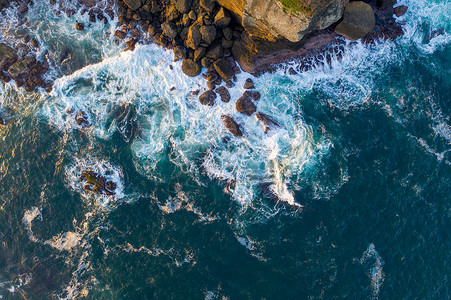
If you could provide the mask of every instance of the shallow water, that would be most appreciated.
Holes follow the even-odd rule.
[[[0,39],[13,42],[12,36],[27,33],[40,39],[39,55],[47,55],[54,63],[49,76],[57,80],[50,96],[41,90],[29,95],[11,83],[0,85],[0,113],[9,123],[0,128],[0,298],[69,298],[86,296],[93,299],[152,298],[265,298],[269,299],[292,298],[446,299],[449,294],[449,254],[451,150],[451,44],[451,3],[447,1],[402,1],[410,8],[400,21],[406,34],[395,41],[382,41],[374,45],[348,44],[341,59],[298,75],[286,75],[295,62],[282,66],[278,72],[253,79],[262,96],[257,109],[275,119],[282,127],[265,133],[255,117],[242,117],[234,108],[248,74],[240,73],[229,104],[218,101],[213,108],[201,105],[191,91],[205,88],[204,78],[188,78],[182,74],[180,62],[173,62],[173,53],[154,45],[140,46],[133,52],[121,52],[124,46],[113,43],[114,19],[106,25],[95,23],[81,34],[74,29],[76,20],[87,21],[87,15],[56,16],[46,1],[38,2],[27,14],[28,22],[21,24],[13,7],[0,22]],[[78,178],[87,167],[93,169],[118,183],[117,195],[110,197],[88,194]],[[219,119],[225,113],[232,115],[244,128],[244,138],[230,136]],[[85,111],[92,126],[81,130],[67,110]],[[268,186],[280,202],[262,192],[262,186]],[[444,28],[444,34],[428,39],[430,33]],[[284,207],[283,202],[295,205],[296,209]]]

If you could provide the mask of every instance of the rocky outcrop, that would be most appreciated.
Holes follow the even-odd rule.
[[[243,135],[242,131],[238,123],[231,117],[227,115],[222,115],[221,120],[223,124],[229,132],[238,137]]]
[[[348,39],[352,40],[356,40],[362,38],[367,34],[373,31],[375,24],[375,16],[373,10],[371,6],[361,1],[357,1],[355,2],[351,2],[346,8],[344,13],[343,20],[335,29],[334,31]]]
[[[233,12],[234,15],[253,39],[260,39],[266,41],[275,42],[281,39],[286,39],[292,42],[296,42],[300,41],[308,34],[314,30],[324,29],[340,19],[343,13],[344,7],[348,4],[348,0],[328,0],[306,1],[300,0],[296,1],[290,0],[218,0],[219,4]]]
[[[106,177],[91,170],[87,170],[82,173],[80,180],[85,183],[84,189],[91,192],[104,195],[111,196],[115,195],[115,191],[118,185],[112,181],[106,179]]]

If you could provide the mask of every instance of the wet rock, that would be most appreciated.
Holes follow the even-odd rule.
[[[230,101],[231,97],[229,92],[226,87],[221,86],[216,89],[216,93],[219,94],[220,97],[223,102],[228,103]]]
[[[425,38],[425,42],[430,42],[430,40],[436,37],[444,34],[444,29],[440,29],[438,30],[433,31]]]
[[[194,59],[195,61],[199,61],[204,57],[206,52],[205,48],[201,47],[200,47],[194,51]]]
[[[256,112],[256,107],[250,97],[243,95],[236,103],[236,110],[241,113],[246,115],[249,116]]]
[[[216,84],[214,82],[210,81],[208,81],[207,84],[208,89],[210,90],[214,90],[216,86]]]
[[[126,37],[127,33],[121,30],[116,30],[114,34],[117,38],[122,39],[124,39]]]
[[[224,50],[222,46],[223,45],[218,44],[211,47],[210,47],[205,56],[214,60],[221,58],[224,54]]]
[[[17,79],[18,77],[26,75],[30,72],[30,68],[36,63],[36,58],[33,56],[28,56],[21,60],[14,63],[8,70],[9,73],[13,79]]]
[[[232,40],[233,36],[233,30],[229,27],[225,27],[227,28],[224,28],[222,32],[223,32],[223,37],[227,40]]]
[[[201,72],[201,68],[202,70],[200,63],[195,61],[192,59],[184,59],[182,63],[182,71],[187,75],[191,77],[193,77],[198,76]]]
[[[15,52],[13,48],[10,47],[5,44],[0,43],[0,71],[3,70],[5,71],[9,69],[11,65],[12,65],[18,60],[18,56]]]
[[[252,79],[248,78],[249,79],[246,79],[245,83],[243,87],[245,88],[243,89],[253,89],[255,88]]]
[[[193,25],[189,28],[188,33],[188,34],[186,42],[187,47],[188,47],[194,50],[195,49],[198,47],[201,42],[202,38],[202,36],[197,25]]]
[[[192,0],[177,0],[176,5],[176,7],[180,13],[185,14],[189,12],[191,8],[192,2]]]
[[[197,16],[195,12],[194,11],[190,11],[188,14],[188,16],[192,21],[193,19],[193,21],[197,19]]]
[[[256,91],[245,91],[243,94],[243,96],[251,99],[255,101],[259,101],[261,97],[260,92]]]
[[[185,59],[186,57],[186,51],[184,47],[180,45],[174,48],[174,53],[175,57],[181,59]]]
[[[110,196],[114,195],[117,187],[116,183],[108,180],[103,176],[91,170],[86,170],[81,174],[80,180],[85,182],[84,189],[90,191],[94,193],[106,195]]]
[[[403,15],[407,12],[408,8],[407,6],[403,5],[399,6],[394,8],[394,14],[397,16],[395,17],[399,17]]]
[[[207,58],[205,57],[201,59],[201,65],[204,67],[208,69],[208,67],[209,69],[212,63],[210,58]]]
[[[226,84],[227,88],[233,88],[235,85],[233,81],[232,80],[228,80],[227,82],[226,80]]]
[[[224,28],[228,26],[231,20],[231,17],[229,13],[222,7],[221,8],[215,16],[214,21],[214,25],[220,28]]]
[[[375,16],[373,10],[370,5],[364,2],[360,1],[356,1],[354,2],[350,2],[345,9],[343,17],[343,21],[336,26],[335,32],[343,36],[348,39],[353,40],[357,40],[363,37],[367,34],[373,31],[375,24]]]
[[[204,92],[199,98],[199,100],[202,105],[212,106],[216,103],[215,102],[217,96],[215,92],[211,90]]]
[[[28,8],[27,4],[23,3],[21,3],[18,8],[18,10],[19,14],[23,14],[27,12],[28,12]]]
[[[222,58],[217,60],[213,63],[214,68],[221,78],[225,81],[226,81],[232,78],[234,74],[229,62],[226,58]]]
[[[83,111],[79,111],[75,116],[75,120],[77,125],[82,127],[82,128],[90,126],[90,123],[89,123],[87,114]]]
[[[269,129],[276,127],[280,127],[280,125],[269,117],[269,116],[263,113],[260,112],[256,114],[257,121],[258,119],[262,125],[264,129],[265,134],[267,133]]]
[[[222,115],[221,118],[221,120],[223,124],[229,132],[238,137],[243,135],[242,131],[238,123],[231,117],[227,115]]]
[[[36,38],[32,38],[31,41],[32,46],[37,49],[38,47],[39,49],[39,43]]]
[[[77,30],[81,31],[84,30],[84,26],[83,23],[77,22],[76,22],[75,26]]]
[[[142,0],[123,0],[131,10],[135,10],[139,9],[142,5]]]
[[[134,51],[136,43],[137,43],[137,39],[133,38],[131,38],[125,43],[127,47],[126,51],[127,50],[129,50]]]
[[[201,26],[199,30],[201,34],[202,38],[202,39],[205,43],[210,44],[213,42],[216,37],[216,27],[214,26]]]

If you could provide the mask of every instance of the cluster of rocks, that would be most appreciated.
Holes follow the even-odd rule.
[[[85,182],[84,189],[90,191],[94,193],[106,195],[111,196],[115,195],[115,191],[118,185],[112,181],[108,180],[103,176],[91,170],[87,170],[82,173],[80,180]]]

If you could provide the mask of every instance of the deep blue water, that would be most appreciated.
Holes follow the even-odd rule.
[[[410,7],[406,15],[398,19],[406,34],[395,41],[383,41],[373,46],[348,44],[342,59],[298,75],[288,75],[284,68],[297,67],[294,61],[277,72],[256,78],[242,72],[235,88],[231,89],[232,101],[205,108],[189,92],[206,86],[203,78],[186,78],[171,52],[153,45],[140,46],[133,52],[121,52],[124,46],[113,43],[114,19],[107,25],[96,23],[82,33],[74,29],[75,20],[87,21],[88,16],[56,16],[45,1],[37,1],[27,14],[28,22],[21,25],[13,8],[0,20],[0,39],[14,42],[13,37],[27,31],[41,41],[38,55],[47,55],[57,63],[63,53],[71,53],[71,59],[54,65],[49,75],[57,81],[50,96],[41,90],[29,95],[11,83],[0,85],[0,115],[9,121],[0,130],[0,298],[179,299],[450,299],[450,284],[451,116],[451,1],[402,1]],[[233,105],[243,91],[241,85],[251,76],[262,96],[257,109],[275,119],[282,127],[265,134],[256,119],[240,116]],[[116,197],[94,195],[84,190],[79,178],[86,168],[98,171],[119,184]],[[220,116],[228,112],[244,127],[244,138],[232,137],[222,126]],[[85,111],[92,126],[80,129],[66,110]],[[260,189],[265,183],[282,202],[277,203]],[[429,34],[442,28],[444,33],[429,40]],[[130,118],[124,120],[119,111],[130,111]],[[300,206],[296,209],[284,207],[283,201]],[[138,128],[139,134],[130,134],[129,127]]]

